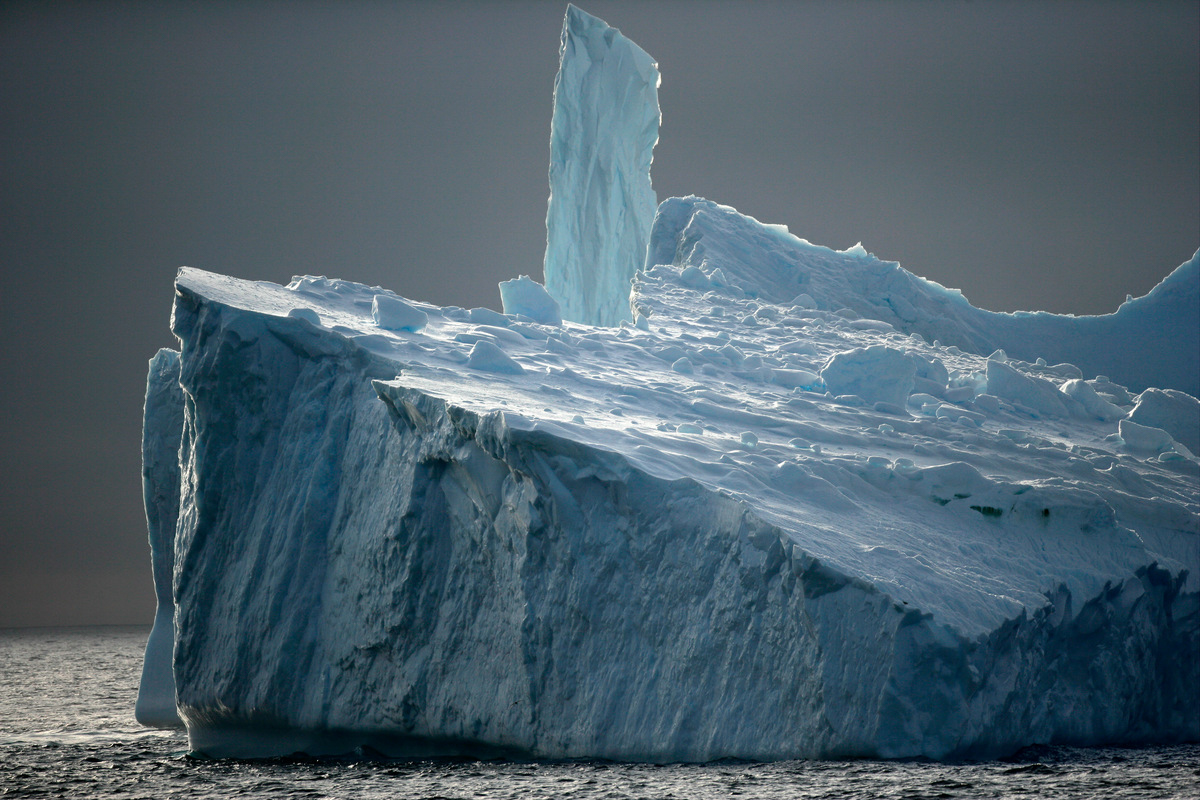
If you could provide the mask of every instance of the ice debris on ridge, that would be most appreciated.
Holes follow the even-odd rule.
[[[562,318],[558,302],[539,284],[527,276],[523,275],[516,279],[505,281],[498,285],[505,314],[524,316],[534,321],[549,325],[562,325]]]
[[[1197,398],[1180,391],[1173,390],[1147,389],[1138,396],[1136,405],[1129,414],[1129,419],[1140,424],[1161,428],[1169,432],[1175,440],[1189,448],[1193,453],[1200,454],[1200,402]]]
[[[645,265],[622,290],[636,324],[598,328],[554,320],[528,278],[510,282],[504,310],[440,308],[346,281],[304,276],[283,287],[184,268],[177,278],[172,324],[182,352],[163,351],[150,364],[144,430],[146,504],[159,609],[147,654],[137,716],[151,725],[184,721],[192,749],[218,756],[346,753],[364,745],[392,755],[497,754],[663,761],[851,756],[956,758],[1000,755],[1029,744],[1175,741],[1200,739],[1200,463],[1194,456],[1196,398],[1180,390],[1190,375],[1152,335],[1193,312],[1197,258],[1108,319],[992,314],[859,248],[833,252],[700,198],[671,198],[658,208]],[[1128,374],[1168,387],[1130,392]],[[1136,358],[1117,351],[1124,335]]]
[[[833,354],[821,370],[820,375],[829,391],[837,395],[855,395],[868,402],[885,402],[900,408],[912,393],[916,371],[916,363],[903,351],[881,345],[874,345],[863,348],[857,348]]]
[[[395,297],[380,294],[372,297],[372,317],[376,324],[381,328],[391,331],[399,331],[418,332],[424,328],[427,323],[428,317],[426,313],[404,301]],[[312,317],[308,317],[309,321],[313,321]],[[316,318],[319,324],[319,314]],[[289,314],[295,316],[294,311]]]
[[[497,344],[484,338],[475,342],[471,350],[466,363],[469,368],[477,370],[518,375],[524,373],[524,367],[506,354]]]
[[[657,141],[660,116],[657,94],[660,77],[655,60],[616,29],[570,4],[562,31],[559,72],[555,80],[551,139],[550,186],[544,271],[546,289],[560,303],[564,319],[588,324],[609,326],[632,319],[628,305],[629,281],[644,262],[648,238],[657,203],[650,176],[653,148]]]

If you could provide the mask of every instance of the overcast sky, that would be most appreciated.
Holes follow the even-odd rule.
[[[541,278],[552,92],[564,2],[453,3],[10,3],[0,4],[0,364],[0,626],[152,621],[153,599],[140,484],[140,417],[147,359],[173,341],[168,328],[174,272],[183,264],[278,283],[305,272],[353,279],[438,304],[499,307],[496,282],[525,273]],[[985,309],[1102,313],[1149,289],[1200,246],[1200,3],[941,2],[939,3],[582,2],[654,55],[660,64],[663,122],[652,175],[659,198],[694,192],[837,249],[862,241],[871,252],[963,292]]]

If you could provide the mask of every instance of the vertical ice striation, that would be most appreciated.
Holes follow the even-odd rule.
[[[660,120],[657,92],[660,78],[656,63],[647,53],[613,27],[573,6],[568,6],[561,39],[559,72],[555,81],[549,178],[551,191],[547,216],[547,247],[544,264],[546,289],[561,305],[563,318],[581,323],[610,326],[632,317],[628,307],[629,281],[644,262],[649,234],[657,203],[649,173]]]

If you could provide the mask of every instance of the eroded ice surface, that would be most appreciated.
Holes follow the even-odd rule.
[[[629,281],[643,264],[657,200],[649,179],[653,148],[657,141],[660,118],[657,93],[660,77],[655,60],[620,32],[574,6],[568,6],[562,34],[559,72],[555,80],[551,143],[550,180],[551,193],[547,216],[547,246],[544,265],[546,288],[559,303],[564,319],[595,325],[614,325],[629,318]]]

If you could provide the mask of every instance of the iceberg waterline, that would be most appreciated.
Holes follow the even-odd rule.
[[[147,512],[160,606],[146,659],[138,719],[168,725],[176,708],[194,748],[217,756],[347,752],[363,744],[395,755],[504,753],[658,761],[863,755],[939,758],[998,755],[1035,742],[1092,743],[1200,739],[1199,465],[1188,445],[1197,409],[1185,357],[1154,341],[1158,323],[1195,326],[1196,256],[1149,295],[1101,319],[992,314],[861,249],[832,252],[700,198],[673,198],[658,206],[643,268],[622,291],[633,324],[607,328],[559,322],[536,289],[514,281],[504,314],[432,306],[345,281],[303,276],[285,287],[182,269],[171,323],[182,347],[151,362],[144,437]],[[1131,393],[1153,384],[1184,391]],[[574,284],[577,295],[611,291]]]

